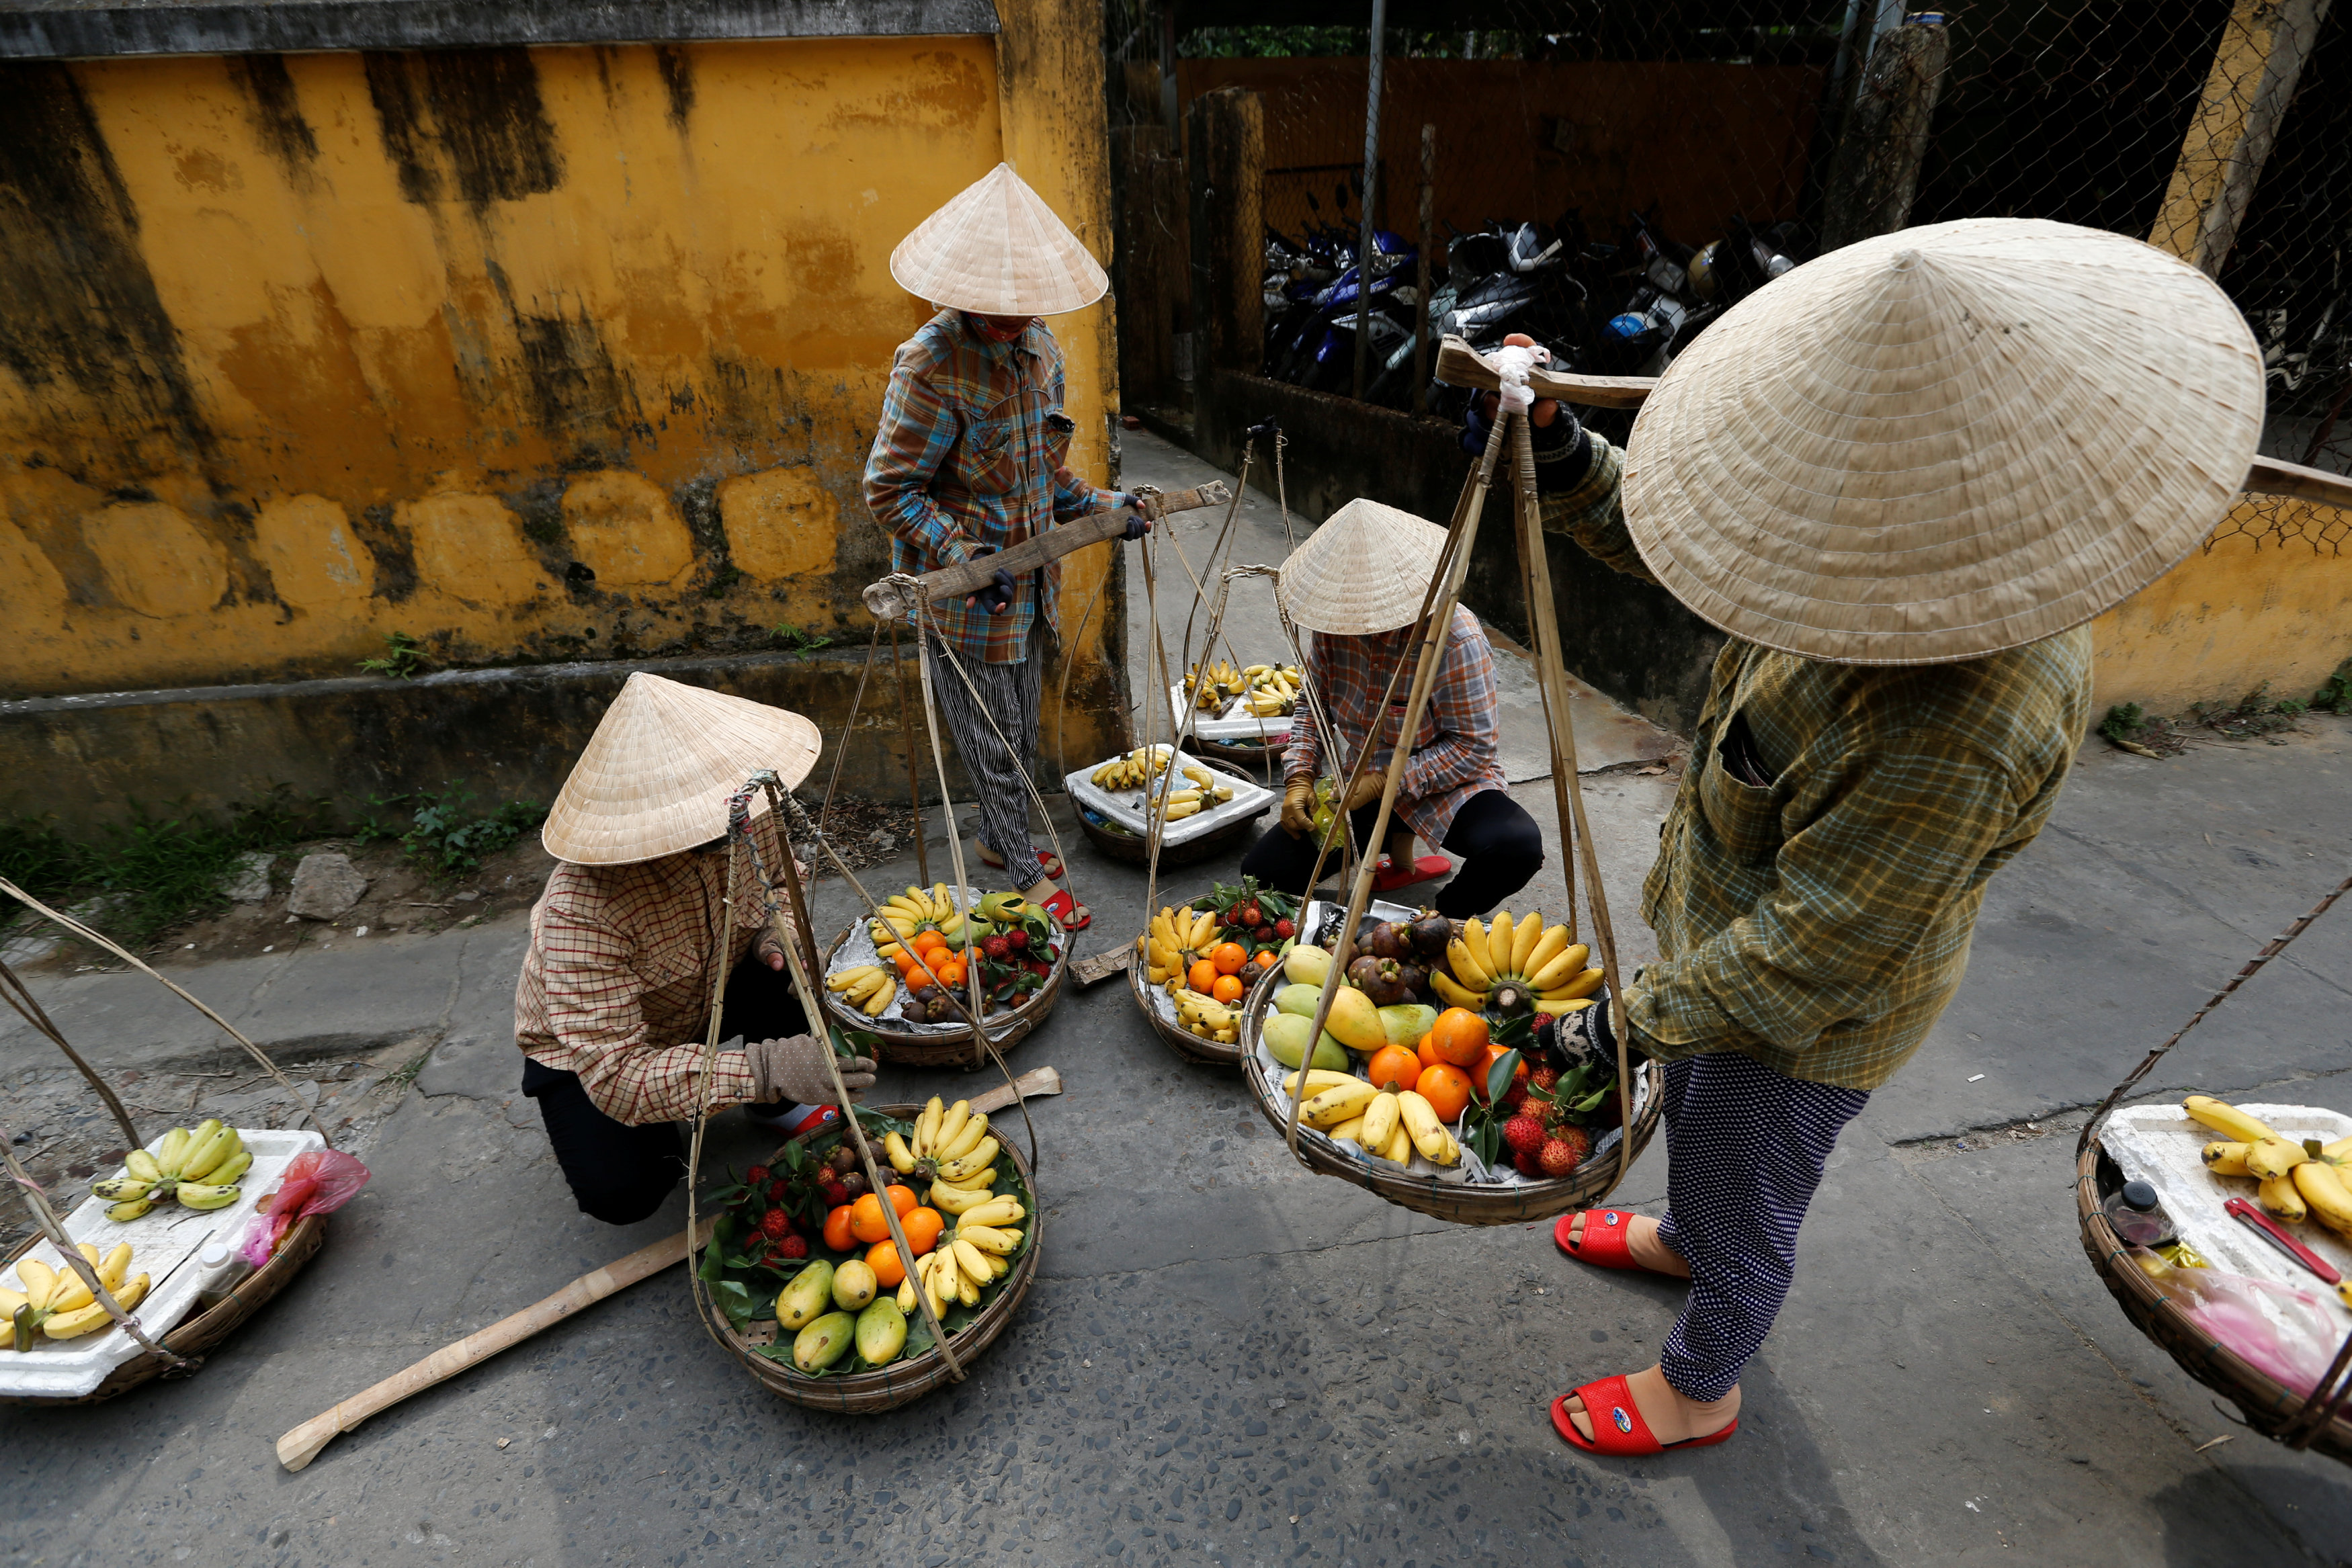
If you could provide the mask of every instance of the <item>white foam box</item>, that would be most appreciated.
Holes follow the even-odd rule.
[[[2330,1288],[2223,1208],[2230,1197],[2242,1197],[2259,1206],[2254,1179],[2215,1176],[2201,1161],[2205,1144],[2228,1139],[2192,1119],[2177,1104],[2149,1103],[2123,1108],[2112,1114],[2102,1134],[2102,1143],[2126,1179],[2146,1179],[2154,1186],[2179,1239],[2216,1269],[2294,1288],[2333,1301]],[[2294,1143],[2314,1137],[2329,1144],[2352,1135],[2352,1116],[2318,1107],[2248,1103],[2237,1107]],[[2352,1279],[2352,1245],[2315,1221],[2291,1225],[2271,1217],[2281,1228],[2348,1279]]]
[[[1276,800],[1272,790],[1218,765],[1180,752],[1177,766],[1201,768],[1234,791],[1232,800],[1166,825],[1160,837],[1163,847],[1188,842],[1240,820],[1255,819]],[[1144,789],[1108,791],[1092,782],[1093,770],[1112,758],[1070,772],[1064,781],[1072,797],[1101,816],[1141,838],[1149,835]]]
[[[150,1274],[152,1288],[131,1313],[144,1333],[157,1341],[186,1318],[201,1294],[243,1270],[236,1253],[263,1200],[276,1190],[287,1166],[299,1154],[327,1146],[316,1131],[239,1129],[239,1136],[253,1157],[236,1201],[220,1209],[202,1213],[162,1201],[138,1219],[121,1224],[106,1218],[106,1202],[88,1197],[65,1218],[66,1234],[77,1243],[89,1242],[103,1254],[124,1241],[134,1249],[128,1275]],[[116,1325],[70,1340],[58,1342],[37,1334],[28,1354],[0,1353],[0,1396],[75,1397],[93,1392],[112,1370],[144,1352],[128,1333]],[[230,1249],[230,1260],[207,1270],[196,1257],[209,1240],[219,1240]],[[59,1270],[66,1266],[55,1245],[43,1239],[27,1255]],[[0,1287],[22,1292],[22,1277],[13,1263],[0,1276]]]
[[[1293,714],[1287,713],[1263,718],[1250,712],[1244,697],[1233,698],[1215,718],[1195,716],[1191,733],[1205,739],[1216,741],[1286,737],[1293,727]],[[1188,700],[1180,686],[1170,688],[1171,712],[1182,715]]]

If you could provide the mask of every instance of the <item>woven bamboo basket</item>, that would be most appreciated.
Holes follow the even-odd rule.
[[[1238,1067],[1241,1060],[1241,1045],[1222,1043],[1192,1034],[1161,1014],[1152,1002],[1153,991],[1146,977],[1147,957],[1139,946],[1129,953],[1127,974],[1130,993],[1145,1020],[1179,1058],[1196,1064],[1229,1068]],[[1251,983],[1251,992],[1244,995],[1242,1005],[1247,1005],[1253,993],[1270,993],[1282,972],[1279,964],[1260,973]]]
[[[2133,1261],[2101,1208],[2103,1195],[2121,1186],[2122,1176],[2095,1132],[2078,1155],[2076,1201],[2083,1245],[2092,1265],[2127,1317],[2138,1329],[2168,1352],[2185,1372],[2238,1406],[2250,1427],[2282,1441],[2298,1442],[2310,1423],[2298,1420],[2307,1403],[2305,1396],[2287,1388],[2218,1342],[2176,1307]],[[2318,1425],[2307,1446],[2341,1462],[2352,1465],[2352,1402]]]
[[[1604,1199],[1617,1184],[1621,1165],[1615,1150],[1592,1157],[1570,1178],[1521,1185],[1475,1186],[1376,1168],[1349,1156],[1317,1133],[1302,1126],[1297,1151],[1310,1170],[1354,1184],[1392,1203],[1453,1224],[1494,1226],[1546,1218],[1591,1206]],[[1279,1071],[1266,1070],[1258,1055],[1259,1031],[1275,988],[1263,986],[1247,997],[1239,1045],[1241,1072],[1258,1108],[1280,1135],[1287,1135],[1290,1099],[1281,1087]],[[1657,1126],[1663,1103],[1663,1071],[1653,1061],[1638,1069],[1645,1089],[1632,1130],[1632,1163],[1642,1155]]]
[[[1176,844],[1162,844],[1160,859],[1162,867],[1194,863],[1220,856],[1250,838],[1259,819],[1244,817],[1195,839]],[[1083,811],[1079,813],[1079,825],[1088,839],[1108,857],[1131,864],[1140,865],[1149,863],[1149,848],[1145,839],[1117,827],[1097,824]]]
[[[173,1354],[195,1361],[215,1349],[256,1312],[282,1291],[319,1250],[323,1242],[327,1216],[313,1214],[291,1226],[269,1262],[245,1278],[226,1297],[210,1308],[191,1315],[166,1334],[145,1330]],[[114,1369],[98,1387],[87,1395],[67,1397],[12,1396],[0,1401],[7,1405],[50,1406],[89,1405],[103,1402],[160,1376],[187,1374],[162,1356],[145,1351]],[[29,1251],[38,1239],[37,1235],[10,1255],[9,1262]]]
[[[754,1351],[757,1345],[773,1343],[778,1334],[773,1320],[753,1323],[751,1335],[740,1333],[721,1317],[716,1325],[739,1359],[764,1388],[786,1401],[813,1409],[849,1415],[876,1414],[907,1405],[952,1381],[946,1355],[938,1348],[889,1366],[832,1376],[807,1376]],[[1024,1223],[1030,1239],[997,1294],[966,1328],[953,1335],[950,1341],[968,1376],[974,1362],[1014,1321],[1034,1280],[1042,1250],[1042,1201],[1036,1191],[1030,1164],[1009,1137],[1002,1145],[1029,1188],[1031,1212]],[[883,1114],[910,1120],[922,1107],[909,1103],[877,1107]]]
[[[989,1053],[968,1025],[947,1032],[918,1033],[891,1018],[871,1019],[827,989],[821,998],[828,1016],[844,1029],[863,1031],[878,1039],[873,1053],[877,1061],[908,1068],[972,1071],[986,1063]],[[1045,1019],[1066,987],[1071,945],[1066,935],[1044,985],[1018,1008],[1008,1013],[992,1013],[987,1019],[990,1036],[1000,1051],[1008,1051],[1026,1039]],[[855,925],[844,929],[825,954],[825,966],[829,973],[835,956],[856,930]]]
[[[1237,744],[1212,740],[1195,736],[1187,744],[1201,755],[1241,768],[1253,777],[1263,778],[1282,755],[1286,746],[1278,742],[1261,745]]]

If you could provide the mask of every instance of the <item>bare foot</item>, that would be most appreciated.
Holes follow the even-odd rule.
[[[1662,1447],[1719,1432],[1738,1417],[1741,1395],[1737,1385],[1724,1398],[1708,1403],[1688,1399],[1669,1385],[1656,1364],[1627,1376],[1626,1384],[1644,1423]],[[1580,1434],[1591,1440],[1593,1435],[1591,1422],[1580,1398],[1570,1396],[1565,1407]]]
[[[1689,1266],[1684,1258],[1660,1239],[1660,1224],[1654,1218],[1633,1215],[1627,1225],[1627,1250],[1636,1262],[1655,1271],[1686,1279],[1690,1277]],[[1585,1218],[1580,1214],[1571,1220],[1570,1233],[1570,1245],[1580,1243]]]

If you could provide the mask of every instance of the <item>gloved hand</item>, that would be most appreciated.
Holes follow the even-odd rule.
[[[1538,494],[1566,493],[1581,482],[1590,465],[1590,444],[1577,417],[1557,399],[1535,399],[1528,412]],[[1501,399],[1498,392],[1475,393],[1465,409],[1461,444],[1466,453],[1478,456],[1484,453]],[[1506,346],[1525,346],[1533,342],[1526,334],[1507,334]]]
[[[1609,991],[1605,988],[1594,994],[1591,1006],[1555,1019],[1559,1043],[1571,1061],[1591,1060],[1613,1071],[1617,1047]],[[1647,1058],[1635,1037],[1625,1040],[1629,1069],[1638,1068]]]
[[[805,1034],[784,1038],[745,1042],[744,1053],[753,1076],[758,1103],[782,1101],[821,1105],[833,1103],[834,1086],[825,1061],[831,1053],[830,1043],[818,1036]],[[840,1062],[843,1083],[854,1100],[875,1083],[875,1061],[859,1056]]]
[[[1008,611],[1014,598],[1015,587],[1011,572],[1003,570],[994,571],[992,583],[965,599],[967,607],[980,606],[989,614],[1003,614]],[[994,547],[982,546],[972,549],[967,559],[975,560],[984,556],[995,553]]]
[[[1295,838],[1303,838],[1313,831],[1312,818],[1314,782],[1309,777],[1288,780],[1285,786],[1279,821],[1283,829]]]
[[[1347,793],[1342,810],[1350,813],[1379,800],[1385,784],[1385,770],[1375,771],[1368,768],[1355,781]]]
[[[1123,537],[1126,541],[1139,540],[1151,528],[1150,518],[1139,514],[1129,518]],[[1140,508],[1141,498],[1130,492],[1119,492],[1114,497],[1111,510]]]

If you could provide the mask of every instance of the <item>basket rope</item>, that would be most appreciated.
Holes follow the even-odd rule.
[[[140,1345],[184,1373],[195,1371],[202,1358],[189,1359],[171,1351],[148,1335],[132,1314],[124,1310],[100,1280],[96,1270],[73,1244],[61,1221],[40,1187],[16,1157],[9,1141],[0,1136],[0,1158],[44,1237],[48,1239],[105,1311]]]
[[[0,997],[36,1030],[55,1043],[104,1102],[126,1138],[126,1149],[144,1145],[126,1106],[105,1080],[68,1041],[13,968],[0,959]]]

